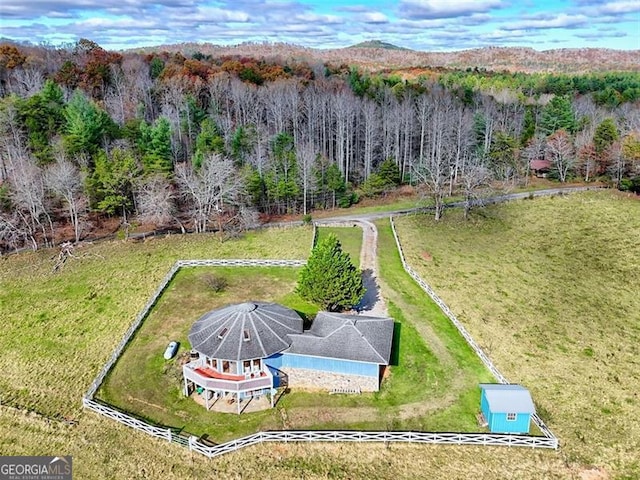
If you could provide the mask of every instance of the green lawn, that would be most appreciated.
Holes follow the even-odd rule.
[[[357,227],[319,227],[316,243],[320,241],[324,238],[331,234],[335,235],[340,242],[343,251],[349,254],[352,262],[356,268],[359,268],[360,260],[360,252],[361,250],[363,237],[361,228]]]
[[[397,225],[408,261],[449,305],[510,381],[524,384],[530,389],[539,412],[560,440],[561,453],[568,464],[583,468],[594,465],[619,478],[639,478],[640,423],[630,420],[640,418],[640,356],[640,201],[615,192],[588,192],[553,198],[520,201],[490,208],[465,222],[458,211],[446,211],[443,221],[437,223],[427,216],[399,217]]]

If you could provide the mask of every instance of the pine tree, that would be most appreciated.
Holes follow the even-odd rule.
[[[117,127],[106,112],[100,108],[93,102],[87,99],[80,91],[76,91],[64,110],[64,117],[66,121],[65,132],[63,142],[69,156],[84,154],[93,155],[99,150],[105,139],[114,137],[117,132]]]
[[[169,121],[166,117],[159,117],[152,127],[143,122],[140,125],[140,135],[139,146],[144,153],[142,160],[145,174],[149,175],[154,173],[169,174],[173,169],[171,149],[171,127]]]
[[[541,132],[548,136],[559,130],[564,130],[571,134],[576,132],[578,126],[573,109],[570,98],[566,96],[556,96],[543,108],[541,117],[540,128]]]
[[[301,271],[298,282],[297,291],[302,297],[329,311],[338,311],[351,308],[359,303],[364,295],[365,291],[360,273],[352,263],[348,254],[343,252],[339,241],[334,235],[330,235],[315,246],[306,265]]]
[[[619,133],[615,121],[611,118],[605,118],[597,127],[595,131],[593,140],[596,153],[599,157],[602,157],[610,146],[619,138]]]

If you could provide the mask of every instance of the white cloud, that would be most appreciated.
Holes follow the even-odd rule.
[[[366,12],[356,18],[366,23],[379,24],[384,23],[388,23],[389,21],[388,17],[384,14],[380,12]]]
[[[406,18],[417,19],[428,19],[451,18],[474,15],[476,13],[485,13],[491,10],[505,6],[502,0],[455,0],[401,0],[399,7],[400,14]]]
[[[503,27],[507,30],[542,29],[561,28],[573,28],[583,26],[589,23],[590,19],[585,15],[571,15],[563,13],[556,15],[540,15],[523,20]]]

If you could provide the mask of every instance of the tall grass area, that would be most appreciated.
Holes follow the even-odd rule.
[[[398,230],[408,261],[449,305],[510,381],[523,384],[531,390],[538,412],[560,438],[561,453],[569,465],[588,466],[595,465],[620,478],[639,478],[640,472],[640,357],[640,201],[612,192],[589,192],[559,197],[528,200],[496,206],[474,215],[471,221],[463,221],[460,211],[447,211],[443,220],[437,223],[427,216],[404,217],[397,220]]]

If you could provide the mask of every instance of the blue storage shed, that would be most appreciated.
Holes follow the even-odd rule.
[[[530,394],[528,390],[520,385],[510,384],[480,384],[481,392],[481,409],[489,429],[493,433],[521,433],[528,434],[530,429],[530,417],[536,411]]]

